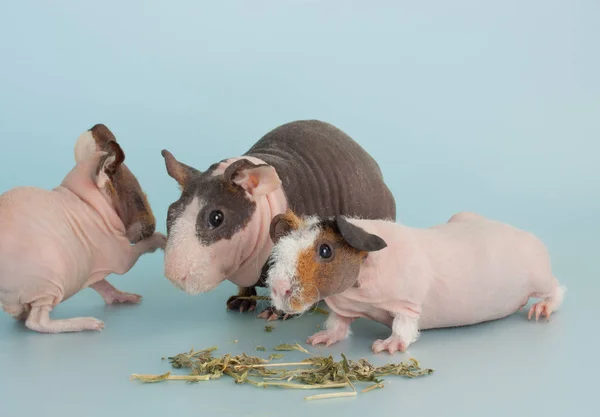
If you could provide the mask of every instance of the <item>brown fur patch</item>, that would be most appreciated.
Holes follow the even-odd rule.
[[[116,192],[111,182],[106,182],[104,186],[104,191],[105,191],[107,195],[111,196],[112,199],[116,198]]]
[[[296,268],[300,291],[295,299],[290,300],[290,306],[294,309],[300,309],[304,306],[312,304],[326,297],[343,292],[355,284],[363,261],[367,255],[367,252],[357,250],[348,245],[341,236],[336,228],[331,224],[324,224],[323,229],[311,247],[304,250],[299,254]],[[323,244],[328,244],[332,250],[332,256],[328,259],[322,259],[319,255],[319,247]]]
[[[140,235],[136,237],[136,241],[149,237],[154,233],[156,225],[156,221],[145,193],[143,192],[139,183],[127,166],[121,165],[119,169],[114,176],[113,185],[116,191],[116,200],[113,200],[119,214],[127,229],[136,223],[140,223]]]
[[[276,215],[271,221],[269,233],[272,241],[276,243],[279,239],[294,230],[298,230],[304,222],[291,210],[289,208],[285,213]]]
[[[179,199],[170,205],[167,214],[167,233],[169,234],[173,224],[182,213],[187,205],[196,197],[204,202],[197,216],[196,225],[196,236],[203,245],[209,245],[220,240],[232,238],[235,234],[244,229],[251,220],[256,210],[256,203],[247,198],[243,189],[238,186],[232,188],[231,182],[225,181],[221,175],[213,175],[212,171],[201,172],[190,167],[190,175],[186,181]],[[211,227],[208,220],[210,213],[217,210],[224,214],[224,219],[221,225],[217,227]]]
[[[104,191],[111,200],[118,215],[127,230],[139,222],[140,227],[139,232],[134,236],[130,237],[133,243],[150,236],[155,232],[156,222],[146,195],[143,191],[137,179],[124,163],[125,155],[112,132],[104,124],[97,124],[90,129],[96,143],[97,149],[107,151],[107,154],[100,159],[97,169],[97,176],[103,168],[110,179],[104,186]],[[106,161],[110,156],[115,156],[115,161],[107,166]]]
[[[103,149],[107,142],[112,141],[116,141],[114,134],[103,124],[97,124],[89,129],[96,143],[97,149]]]
[[[285,214],[285,218],[292,230],[297,230],[302,226],[300,225],[304,224],[303,220],[299,217],[290,209],[288,209]]]

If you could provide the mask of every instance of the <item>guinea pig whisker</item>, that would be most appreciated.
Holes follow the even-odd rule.
[[[315,313],[316,312],[318,308],[318,304],[321,298],[320,297],[320,292],[316,284],[312,283],[312,287],[313,285],[315,292],[316,290],[316,299],[311,307],[310,312],[311,315]]]

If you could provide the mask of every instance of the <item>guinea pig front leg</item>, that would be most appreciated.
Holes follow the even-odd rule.
[[[373,353],[379,353],[386,350],[391,354],[393,354],[398,351],[404,352],[410,344],[414,343],[419,338],[419,332],[418,317],[414,317],[414,312],[411,316],[401,312],[394,314],[394,318],[392,324],[392,335],[384,340],[376,340],[372,346]]]
[[[137,294],[129,293],[120,291],[112,285],[105,279],[104,279],[95,283],[90,286],[93,289],[102,297],[106,304],[123,303],[129,303],[136,304],[140,302],[143,296]]]
[[[52,309],[52,297],[46,297],[37,300],[31,304],[31,310],[26,320],[25,325],[30,329],[42,333],[53,333],[76,332],[87,330],[101,331],[104,327],[104,322],[91,317],[85,317],[56,320],[50,319],[50,312]]]
[[[152,253],[159,249],[164,250],[166,246],[167,238],[164,234],[157,232],[149,237],[136,243],[133,247],[135,251],[138,255],[138,257],[144,254],[148,253]]]
[[[148,253],[152,253],[159,249],[164,250],[167,240],[166,236],[157,232],[148,238],[137,242],[134,246],[128,247],[124,257],[120,259],[119,264],[114,271],[116,273],[122,275],[128,272],[136,263],[141,256]]]
[[[251,312],[255,310],[256,306],[256,300],[250,298],[257,296],[256,287],[238,287],[238,294],[230,297],[227,301],[226,305],[228,310],[239,311],[241,314],[245,311]]]
[[[332,311],[331,311],[325,325],[325,330],[316,333],[307,340],[307,343],[314,346],[318,344],[325,344],[326,347],[330,346],[339,341],[346,339],[350,334],[350,326],[354,319],[342,316]]]

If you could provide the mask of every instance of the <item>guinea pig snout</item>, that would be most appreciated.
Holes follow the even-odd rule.
[[[271,286],[271,290],[275,296],[283,298],[289,298],[292,294],[292,287],[290,281],[280,280],[273,281]]]

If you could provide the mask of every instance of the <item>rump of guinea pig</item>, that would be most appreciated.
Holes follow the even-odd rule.
[[[391,334],[386,340],[377,340],[371,345],[374,353],[404,351],[417,339],[421,329],[461,326],[498,319],[511,315],[526,305],[530,297],[542,299],[529,310],[529,318],[543,314],[547,317],[562,304],[565,289],[553,275],[547,250],[543,243],[532,234],[473,213],[460,213],[453,216],[447,223],[424,229],[410,228],[390,221],[362,220],[338,216],[333,218],[299,217],[289,211],[274,217],[269,232],[275,244],[267,280],[275,307],[291,314],[301,314],[320,300],[325,300],[331,311],[324,330],[309,338],[308,343],[330,345],[348,337],[351,324],[356,318],[368,318],[391,327]]]
[[[96,125],[80,136],[75,147],[76,164],[59,186],[50,191],[34,187],[17,187],[0,195],[0,304],[4,310],[19,320],[24,320],[27,327],[35,331],[46,333],[74,332],[86,330],[102,330],[104,323],[92,317],[52,320],[49,313],[58,304],[87,287],[93,288],[108,303],[139,303],[141,296],[118,291],[105,278],[111,273],[124,274],[132,268],[140,256],[166,247],[166,236],[155,232],[155,220],[149,204],[136,178],[123,163],[124,153],[111,132],[103,125]]]

